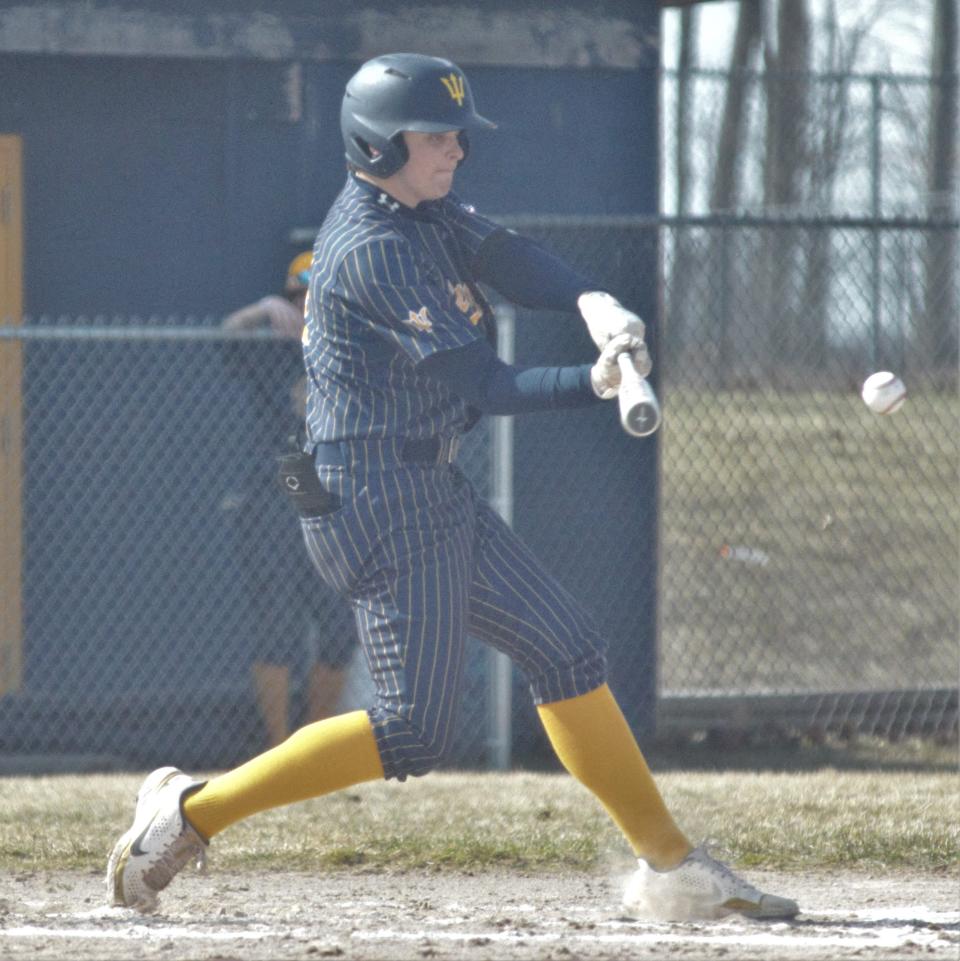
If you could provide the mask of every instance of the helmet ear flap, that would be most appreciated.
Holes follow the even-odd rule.
[[[409,155],[402,131],[388,139],[376,133],[361,123],[355,123],[354,128],[349,134],[346,145],[348,159],[357,167],[377,177],[386,178],[399,171],[408,160]]]

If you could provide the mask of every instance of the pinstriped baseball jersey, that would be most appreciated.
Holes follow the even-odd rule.
[[[506,652],[526,675],[535,701],[542,704],[587,693],[606,681],[605,643],[588,615],[479,496],[446,455],[477,415],[452,388],[423,374],[417,363],[442,352],[466,348],[491,334],[490,313],[468,270],[482,242],[499,228],[449,197],[407,209],[369,183],[351,177],[326,219],[316,241],[303,347],[311,388],[307,414],[309,449],[316,449],[317,476],[338,507],[302,521],[305,543],[320,577],[353,603],[363,650],[376,687],[376,702],[368,711],[387,778],[424,774],[442,760],[451,745],[468,633]],[[426,456],[408,457],[411,442],[419,442]]]
[[[313,387],[307,409],[308,440],[327,441],[358,437],[422,438],[458,434],[476,418],[462,400],[416,371],[415,364],[435,352],[460,347],[492,334],[490,309],[464,267],[484,239],[499,227],[449,197],[410,210],[370,184],[352,176],[329,212],[316,242],[304,340],[305,365]]]

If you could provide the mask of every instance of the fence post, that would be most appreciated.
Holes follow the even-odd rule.
[[[882,307],[881,284],[881,269],[882,237],[877,225],[882,213],[881,156],[882,151],[880,130],[882,105],[880,77],[874,73],[871,77],[871,132],[870,155],[871,199],[871,214],[873,222],[871,229],[871,276],[870,280],[872,339],[871,337],[872,369],[877,370],[882,366],[881,357],[881,313]]]
[[[512,662],[507,655],[491,647],[488,652],[489,692],[488,727],[489,767],[495,770],[509,770],[512,758]],[[513,525],[513,417],[497,417],[491,419],[492,458],[491,502],[494,508],[509,527]],[[500,304],[496,309],[498,355],[504,363],[512,364],[515,356],[515,308],[509,304]]]
[[[730,362],[732,353],[730,317],[731,261],[728,226],[724,220],[720,227],[720,253],[721,257],[720,272],[719,309],[720,307],[719,328],[718,363],[717,378],[721,389],[729,386]]]
[[[0,696],[19,690],[23,677],[23,455],[23,345],[18,339],[0,343]],[[3,135],[0,139],[0,325],[18,328],[22,323],[23,291],[22,139],[18,136]]]

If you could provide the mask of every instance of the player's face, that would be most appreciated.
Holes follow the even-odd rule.
[[[398,188],[403,190],[404,196],[395,190],[391,191],[398,200],[412,207],[423,201],[441,199],[451,190],[456,169],[464,154],[458,139],[458,131],[453,130],[439,133],[403,132],[410,158],[393,178]]]

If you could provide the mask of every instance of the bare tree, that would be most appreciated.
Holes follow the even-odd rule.
[[[677,210],[681,216],[690,210],[690,188],[692,183],[690,149],[692,130],[693,105],[692,100],[692,71],[697,67],[696,34],[698,17],[696,8],[684,7],[680,14],[676,124],[675,128],[677,188]]]
[[[716,154],[715,172],[711,186],[709,203],[711,212],[718,213],[730,212],[739,206],[741,162],[744,153],[747,125],[746,105],[752,80],[751,67],[759,47],[761,17],[760,0],[742,0],[739,7]],[[719,295],[710,298],[710,302],[716,305],[715,339],[719,355],[717,367],[721,377],[729,377],[731,361],[741,353],[740,342],[751,338],[751,331],[746,330],[742,313],[731,309],[731,297],[726,295],[734,289],[734,258],[731,250],[729,231],[722,228],[713,232],[710,248],[711,290]]]
[[[886,49],[882,42],[869,45],[901,17],[903,29],[919,30],[915,6],[907,0],[868,0],[854,11],[837,0],[824,0],[818,6],[818,31],[811,30],[811,0],[740,0],[707,198],[711,213],[733,213],[757,197],[768,216],[817,213],[834,214],[839,189],[868,186],[866,215],[882,216],[880,175],[885,172],[891,197],[925,194],[931,220],[956,222],[958,161],[957,0],[929,0],[935,42],[931,53],[932,97],[925,117],[908,94],[926,90],[921,79],[871,76],[868,88],[857,71],[867,56],[874,68]],[[683,311],[684,324],[673,331],[687,343],[696,339],[720,351],[718,368],[731,382],[749,385],[781,375],[808,383],[811,372],[827,369],[833,335],[856,333],[864,318],[857,308],[840,314],[833,293],[837,283],[854,284],[869,300],[876,363],[884,359],[884,351],[908,347],[905,326],[894,330],[889,321],[914,316],[915,350],[925,363],[957,370],[960,246],[956,229],[928,230],[921,264],[912,252],[902,280],[893,278],[890,260],[899,262],[879,226],[868,237],[871,274],[863,276],[862,250],[856,254],[848,236],[826,226],[737,229],[736,249],[727,243],[731,231],[721,225],[710,232],[698,258],[709,291],[701,321]],[[681,185],[678,210],[688,210],[691,112],[703,117],[704,105],[684,95],[677,108],[677,175]],[[673,274],[675,307],[686,292],[686,250],[678,234]],[[918,307],[912,314],[884,308],[907,284]],[[696,250],[696,230],[686,229],[683,243]],[[759,51],[765,70],[759,75],[750,70]]]
[[[833,214],[838,174],[848,149],[851,127],[850,83],[852,71],[862,44],[879,13],[879,6],[865,13],[860,21],[842,32],[838,21],[836,0],[826,0],[821,33],[823,38],[822,67],[829,78],[821,80],[811,92],[811,123],[809,175],[809,203],[815,213],[826,215]],[[805,355],[817,369],[825,370],[829,356],[828,337],[831,285],[836,265],[831,230],[824,227],[810,230],[802,301],[808,312],[806,327],[808,340]]]
[[[675,162],[677,193],[677,211],[680,216],[688,214],[691,204],[690,192],[693,179],[692,174],[691,145],[693,134],[693,84],[697,58],[696,47],[697,10],[693,7],[684,7],[680,14],[676,113],[675,122]],[[682,226],[675,232],[671,292],[664,344],[671,357],[677,358],[686,339],[689,318],[690,286],[686,281],[693,266],[693,256],[688,229]]]
[[[766,150],[764,168],[764,206],[768,213],[795,210],[801,198],[801,186],[809,161],[807,141],[809,121],[809,78],[811,51],[811,31],[807,0],[781,0],[776,6],[776,38],[769,20],[764,25],[764,56],[766,67]],[[799,272],[798,237],[793,229],[774,228],[766,246],[766,267],[764,280],[768,291],[765,308],[766,336],[757,339],[757,345],[770,351],[770,357],[760,359],[769,372],[773,364],[781,367],[804,363],[809,334],[803,329],[807,316],[800,303],[801,276]]]
[[[958,109],[958,20],[956,0],[935,0],[931,70],[932,80],[929,144],[928,214],[932,221],[942,222],[957,217]],[[918,324],[920,357],[932,367],[956,368],[958,347],[956,326],[958,313],[956,280],[959,262],[957,231],[934,229],[928,232],[926,257],[925,302]]]
[[[809,107],[808,94],[810,63],[810,23],[807,0],[782,0],[776,6],[776,41],[772,39],[768,20],[764,45],[764,58],[766,66],[767,98],[766,154],[764,172],[764,203],[768,211],[795,206],[799,200],[801,182],[807,160],[806,134]]]
[[[710,195],[710,210],[715,213],[732,210],[738,205],[739,195],[737,176],[744,143],[746,127],[745,103],[750,75],[749,71],[759,44],[761,19],[760,0],[741,0],[738,10],[737,22],[716,155],[715,172]]]

